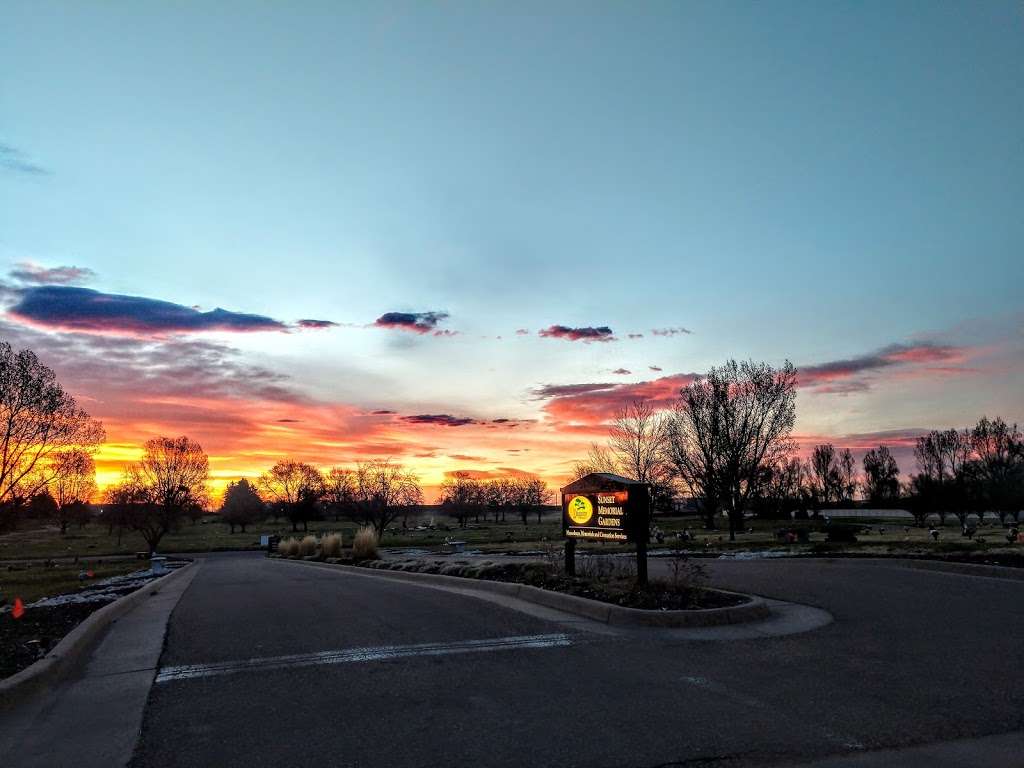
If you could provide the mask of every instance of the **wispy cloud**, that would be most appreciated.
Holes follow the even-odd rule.
[[[89,282],[95,278],[95,273],[92,269],[74,266],[61,266],[49,268],[27,261],[16,264],[14,269],[8,273],[11,278],[23,284],[52,285],[79,285]]]
[[[934,366],[939,366],[947,373],[968,370],[954,367],[966,360],[967,350],[961,347],[933,342],[924,341],[911,343],[894,343],[869,354],[798,367],[799,385],[819,393],[842,394],[866,390],[870,388],[872,374],[895,368],[918,369],[932,373],[936,372]]]
[[[45,168],[31,161],[27,155],[14,147],[9,145],[0,143],[0,168],[11,172],[32,175],[47,175],[51,172]]]
[[[372,325],[378,327],[408,331],[420,334],[432,333],[436,335],[455,335],[455,332],[436,329],[438,325],[449,317],[449,313],[442,311],[430,311],[417,313],[401,312],[388,312],[380,316]]]
[[[874,353],[798,368],[798,386],[816,393],[848,393],[869,389],[872,383],[870,376],[885,370],[899,376],[930,376],[962,373],[971,369],[959,366],[967,356],[967,349],[931,342],[890,344]],[[532,390],[535,397],[546,402],[543,409],[556,424],[603,425],[615,417],[623,405],[638,399],[648,400],[657,408],[669,408],[673,406],[681,389],[699,377],[696,373],[679,373],[648,381],[632,383],[595,382],[564,384],[547,384]],[[653,371],[661,372],[659,366],[648,366]]]
[[[20,299],[8,309],[8,316],[38,327],[90,333],[105,333],[142,336],[163,336],[172,334],[217,331],[239,332],[282,331],[288,328],[284,323],[262,315],[234,312],[218,308],[205,312],[175,303],[143,297],[103,293],[92,289],[68,286],[44,285],[22,289],[19,293]]]
[[[684,327],[666,327],[668,328],[651,329],[651,333],[656,336],[665,336],[688,335],[693,333],[691,330]]]
[[[613,374],[622,375],[630,375],[631,371],[627,369],[621,367],[612,371]]]
[[[316,330],[336,327],[340,324],[332,321],[313,319],[301,319],[296,322],[296,324],[299,328]]]
[[[459,427],[481,423],[478,420],[466,417],[459,417],[448,414],[418,414],[399,417],[401,421],[411,424],[431,425],[449,427]]]
[[[685,373],[634,383],[589,383],[562,385],[545,385],[534,390],[534,396],[546,402],[542,409],[557,423],[572,423],[591,426],[604,425],[616,416],[624,405],[634,400],[647,400],[656,408],[664,409],[672,406],[679,394],[680,389],[697,378],[697,374]]]
[[[612,329],[608,326],[590,327],[572,327],[561,325],[552,325],[540,331],[539,336],[549,338],[559,338],[572,341],[599,342],[615,341]]]

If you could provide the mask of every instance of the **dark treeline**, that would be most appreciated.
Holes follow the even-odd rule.
[[[465,527],[470,517],[479,522],[481,517],[492,516],[495,522],[505,522],[508,514],[519,517],[525,527],[528,523],[529,514],[535,513],[539,525],[545,506],[550,502],[552,495],[543,481],[535,477],[479,479],[466,472],[453,472],[441,485],[440,502],[443,511],[456,519],[461,527]]]
[[[816,445],[807,459],[801,459],[791,435],[795,420],[797,372],[789,362],[778,369],[764,363],[729,361],[683,388],[671,409],[645,401],[631,402],[617,414],[607,444],[592,446],[587,458],[576,465],[574,478],[593,472],[612,472],[651,483],[657,512],[677,507],[680,495],[693,499],[708,528],[714,528],[722,514],[728,518],[731,539],[742,529],[748,512],[770,518],[815,518],[824,510],[854,505],[883,509],[899,506],[910,511],[922,526],[929,514],[955,515],[965,527],[967,514],[996,513],[1004,524],[1010,516],[1017,522],[1024,503],[1024,444],[1018,426],[985,416],[971,429],[935,431],[919,439],[915,448],[918,472],[903,483],[897,461],[885,444],[867,450],[859,464],[849,448],[838,450],[831,444]]]

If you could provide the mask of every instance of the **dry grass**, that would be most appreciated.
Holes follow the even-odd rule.
[[[284,556],[289,558],[299,556],[300,547],[299,543],[295,538],[291,537],[278,543],[278,552]]]
[[[378,548],[379,540],[376,531],[371,527],[363,527],[356,534],[354,538],[352,550],[353,556],[356,560],[361,560],[378,559]]]
[[[325,557],[340,557],[342,553],[343,540],[341,534],[337,533],[333,533],[327,535],[322,538],[320,544],[321,554]]]
[[[304,557],[307,556],[315,555],[317,551],[317,540],[315,536],[307,535],[298,543],[299,551],[299,555]]]

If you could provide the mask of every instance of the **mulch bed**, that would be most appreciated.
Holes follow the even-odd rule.
[[[9,611],[0,615],[0,679],[6,678],[26,668],[43,656],[93,612],[103,607],[104,603],[80,603],[27,609],[21,619],[14,619]]]
[[[496,563],[489,561],[473,564],[423,560],[413,561],[392,561],[376,560],[359,564],[367,567],[389,570],[430,573],[523,584],[625,607],[652,610],[688,610],[730,607],[748,602],[746,597],[698,587],[678,588],[668,582],[653,580],[644,588],[638,588],[631,576],[613,576],[605,578],[570,577],[540,563]]]

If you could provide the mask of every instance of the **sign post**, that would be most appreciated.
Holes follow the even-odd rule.
[[[647,484],[609,473],[591,473],[562,488],[563,533],[566,540],[566,574],[575,574],[575,545],[577,540],[618,541],[635,543],[637,552],[637,583],[642,586],[647,583],[647,543],[649,527],[650,493]]]

